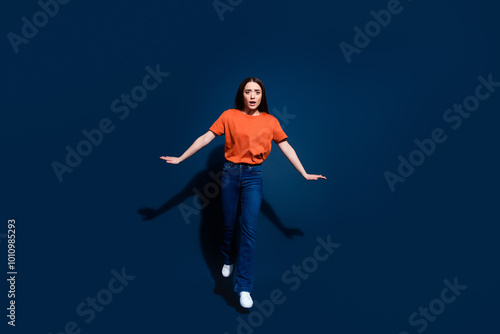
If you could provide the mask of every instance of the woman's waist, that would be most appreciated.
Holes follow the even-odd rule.
[[[259,166],[262,164],[260,163],[250,163],[238,162],[234,162],[227,160],[226,159],[225,163],[230,165],[231,166],[247,166],[251,167],[255,166]]]

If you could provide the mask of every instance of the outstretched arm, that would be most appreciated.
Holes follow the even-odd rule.
[[[209,131],[204,134],[195,140],[193,144],[179,157],[161,156],[160,158],[164,160],[168,163],[177,164],[185,160],[190,157],[197,152],[202,148],[209,144],[216,136],[212,131]]]
[[[283,140],[277,144],[281,150],[291,163],[302,176],[307,180],[312,180],[325,179],[327,178],[322,175],[308,174],[305,170],[300,161],[295,151],[292,147],[288,142],[287,140]]]

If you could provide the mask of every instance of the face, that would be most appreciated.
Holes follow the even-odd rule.
[[[245,105],[245,111],[250,111],[251,112],[256,111],[261,102],[262,96],[262,90],[259,84],[258,84],[254,82],[248,82],[245,86],[244,91],[243,89],[243,94]]]

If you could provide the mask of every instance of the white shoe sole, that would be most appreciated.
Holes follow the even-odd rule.
[[[242,294],[240,292],[240,305],[244,308],[250,309],[253,305],[253,301],[251,297],[252,296],[248,296],[248,298],[243,298]]]
[[[231,274],[233,270],[233,265],[228,265],[230,266],[224,265],[221,272],[223,277],[229,277]]]

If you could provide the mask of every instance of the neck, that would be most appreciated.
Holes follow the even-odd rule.
[[[255,116],[260,114],[260,111],[256,109],[254,110],[252,110],[245,108],[242,112],[248,115],[254,116],[255,114]]]

